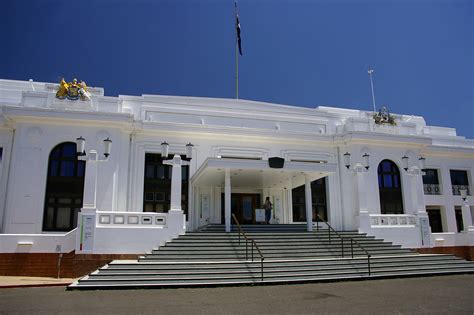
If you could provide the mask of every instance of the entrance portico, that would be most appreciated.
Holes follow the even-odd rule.
[[[266,190],[275,189],[292,189],[305,184],[306,199],[305,197],[307,227],[308,231],[312,231],[312,215],[311,182],[320,178],[328,176],[336,171],[336,164],[323,162],[313,162],[285,161],[283,166],[280,168],[271,167],[268,160],[258,160],[227,158],[207,158],[198,169],[190,180],[192,187],[213,187],[217,186],[224,187],[224,214],[226,231],[231,231],[231,195],[233,189],[249,189],[249,188]],[[287,205],[283,205],[283,211],[289,211],[288,200]]]

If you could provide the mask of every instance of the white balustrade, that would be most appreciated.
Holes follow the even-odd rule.
[[[143,227],[150,226],[148,227],[158,226],[162,227],[166,225],[168,215],[165,213],[143,212],[123,212],[101,211],[97,211],[97,226],[114,226]]]
[[[394,214],[389,214],[385,215],[379,214],[370,214],[370,222],[372,227],[398,227],[396,226],[405,227],[416,226],[416,216],[412,215]]]

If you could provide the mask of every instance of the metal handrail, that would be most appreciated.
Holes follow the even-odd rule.
[[[328,233],[329,243],[331,243],[331,229],[341,240],[341,256],[344,257],[344,237],[333,228],[327,221],[322,218],[317,214],[316,213],[317,223],[317,231],[319,231],[319,227],[318,220],[319,220],[324,223],[328,226]],[[359,242],[351,237],[350,239],[351,249],[351,257],[354,258],[353,246],[354,242],[361,250],[365,252],[367,256],[368,274],[370,277],[371,273],[371,269],[370,260],[371,256],[367,250],[359,244]]]
[[[255,241],[251,238],[248,237],[241,227],[237,219],[233,213],[232,216],[239,230],[239,235],[238,233],[239,239],[239,246],[240,244],[240,233],[245,238],[246,242],[246,260],[248,260],[248,242],[252,243],[251,244],[251,257],[252,263],[254,260],[253,250],[254,246],[257,250],[260,256],[261,260],[261,281],[265,280],[264,279],[264,275],[263,271],[264,267],[264,257]]]

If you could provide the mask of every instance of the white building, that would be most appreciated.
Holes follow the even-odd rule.
[[[211,223],[231,225],[231,212],[243,223],[257,224],[259,219],[256,211],[268,196],[273,203],[272,224],[306,223],[311,230],[317,213],[337,230],[358,230],[411,248],[434,247],[474,247],[472,182],[474,167],[474,141],[456,135],[456,129],[427,126],[422,117],[405,115],[377,116],[377,124],[373,112],[326,107],[306,108],[242,100],[149,95],[106,97],[102,88],[89,88],[91,100],[62,100],[55,97],[59,84],[6,80],[0,80],[0,253],[50,253],[59,252],[128,254],[142,253],[185,232]],[[171,166],[163,165],[161,143],[168,142],[170,156],[186,154],[186,143],[193,143],[190,166],[183,166],[181,180],[171,184]],[[75,140],[84,137],[87,162],[77,160]],[[107,162],[94,162],[95,158],[103,160],[105,138],[114,142]],[[171,197],[180,195],[178,188],[182,188],[182,207],[171,204]],[[394,117],[396,125],[391,124],[389,117]]]

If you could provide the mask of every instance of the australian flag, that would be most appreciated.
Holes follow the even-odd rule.
[[[241,32],[239,16],[237,10],[237,3],[235,0],[234,4],[235,2],[236,21],[236,27],[237,41],[240,55],[242,55],[241,38]]]

